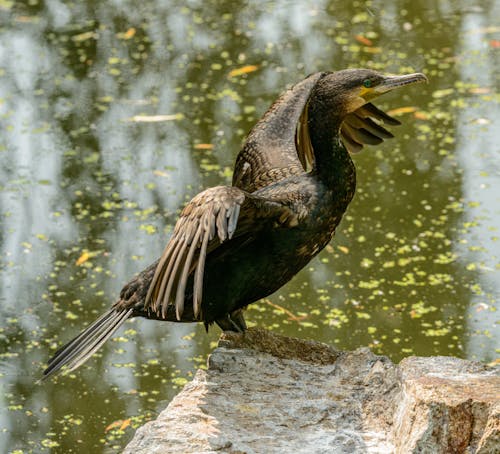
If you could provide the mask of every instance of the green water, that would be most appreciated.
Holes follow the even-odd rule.
[[[37,385],[46,358],[115,300],[123,284],[160,254],[182,204],[204,187],[230,183],[232,165],[246,133],[282,90],[314,71],[366,66],[391,73],[426,72],[431,84],[411,87],[380,99],[378,106],[394,112],[404,124],[393,130],[397,138],[355,156],[359,187],[333,242],[290,283],[274,296],[251,306],[247,313],[248,324],[263,326],[282,334],[320,340],[345,350],[367,345],[397,361],[408,355],[449,355],[494,362],[500,350],[499,304],[500,252],[500,31],[498,2],[439,1],[439,9],[430,9],[427,2],[232,2],[56,2],[0,0],[0,444],[9,452],[119,452],[139,424],[155,416],[204,362],[219,336],[217,327],[206,336],[203,327],[133,320],[94,358],[73,375]],[[242,68],[244,74],[229,77],[230,71]]]

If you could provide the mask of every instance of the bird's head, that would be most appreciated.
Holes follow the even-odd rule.
[[[426,76],[421,73],[416,73],[405,75],[384,75],[376,71],[368,69],[348,69],[335,72],[326,73],[324,77],[319,80],[315,88],[315,100],[338,109],[337,114],[342,121],[346,116],[356,111],[363,106],[379,96],[383,94],[404,86],[417,83],[427,82]]]
[[[329,100],[334,102],[341,110],[339,114],[342,118],[352,113],[379,96],[388,92],[404,86],[423,82],[427,82],[427,78],[421,73],[408,74],[400,76],[386,76],[370,69],[347,69],[327,74],[318,82],[316,89],[318,94],[322,92],[322,96]]]
[[[399,125],[399,121],[380,110],[371,103],[374,99],[383,94],[405,86],[429,81],[423,73],[416,73],[404,75],[384,75],[376,71],[368,69],[348,69],[335,72],[323,73],[316,83],[297,125],[296,140],[298,154],[304,168],[310,168],[314,159],[314,153],[310,141],[309,121],[316,117],[317,123],[314,127],[316,132],[325,128],[336,128],[345,147],[351,153],[357,153],[366,145],[375,145],[394,136],[382,126],[382,124]]]

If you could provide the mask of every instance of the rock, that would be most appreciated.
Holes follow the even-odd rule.
[[[278,453],[285,452],[308,453],[500,453],[500,370],[476,363],[455,358],[406,358],[398,367],[385,357],[375,355],[365,348],[350,352],[340,352],[325,344],[279,336],[261,329],[250,329],[244,334],[225,333],[209,359],[208,371],[199,370],[194,378],[156,419],[139,428],[124,453]]]
[[[469,452],[500,453],[498,411],[495,418],[495,403],[497,408],[500,401],[500,377],[497,370],[493,371],[483,364],[447,357],[417,358],[413,357],[403,360],[399,365],[402,387],[402,398],[395,419],[395,432],[394,436],[396,452],[425,452],[462,453]],[[495,435],[486,429],[488,424],[494,427],[496,418],[496,441],[493,445]],[[485,451],[486,446],[491,446]]]

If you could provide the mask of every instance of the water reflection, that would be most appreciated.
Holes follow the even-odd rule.
[[[491,357],[491,352],[500,347],[500,332],[497,321],[491,316],[499,296],[498,285],[498,260],[500,256],[500,245],[498,241],[498,221],[499,211],[498,180],[500,173],[497,157],[498,151],[498,133],[500,126],[500,103],[483,102],[484,95],[478,94],[466,107],[460,111],[457,123],[457,151],[463,171],[463,198],[471,203],[471,209],[464,213],[463,222],[470,224],[457,248],[463,256],[465,265],[482,271],[478,276],[468,309],[466,317],[469,332],[476,334],[468,339],[466,352],[469,356],[478,358]],[[462,25],[462,35],[468,38],[462,41],[462,61],[459,67],[461,81],[477,84],[488,93],[498,88],[498,72],[500,61],[487,45],[489,38],[487,18],[479,11],[470,11],[464,14]],[[491,14],[500,14],[500,6],[496,4],[492,8]]]
[[[1,3],[0,76],[0,213],[1,217],[0,324],[2,401],[0,443],[10,450],[72,452],[118,450],[132,433],[130,426],[123,437],[113,429],[105,430],[112,422],[133,417],[132,425],[154,415],[204,359],[218,333],[204,334],[202,327],[134,321],[77,375],[34,387],[43,363],[59,342],[70,338],[114,300],[123,283],[161,252],[179,207],[202,187],[230,182],[230,169],[245,133],[284,87],[317,70],[367,66],[390,72],[426,71],[432,84],[381,101],[385,108],[408,108],[395,140],[356,157],[360,188],[333,243],[281,292],[249,309],[248,320],[287,334],[318,339],[346,349],[366,345],[397,360],[409,354],[450,354],[492,360],[499,345],[498,321],[490,309],[498,307],[497,193],[500,182],[496,161],[499,54],[488,42],[499,38],[492,20],[499,12],[495,2],[473,8],[464,2],[374,2],[369,6],[327,0],[306,6],[303,2],[277,2],[260,6],[230,2],[79,2],[74,4],[31,2]],[[183,115],[161,123],[130,122],[134,116]],[[260,66],[257,72],[229,79],[229,70],[249,64]],[[279,307],[292,311],[296,318],[289,318]],[[212,144],[213,148],[195,148],[195,144]]]

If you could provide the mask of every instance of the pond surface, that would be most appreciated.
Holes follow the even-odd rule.
[[[355,156],[359,189],[332,243],[291,282],[269,298],[249,307],[247,322],[287,335],[316,339],[346,350],[366,346],[397,361],[408,355],[450,355],[493,362],[499,355],[500,239],[500,2],[439,1],[439,9],[424,1],[298,2],[173,1],[169,2],[101,1],[76,2],[0,0],[0,444],[9,452],[119,452],[139,424],[154,417],[205,362],[220,333],[216,327],[206,335],[202,326],[133,320],[78,372],[40,385],[35,384],[48,357],[113,302],[124,283],[160,255],[181,206],[204,187],[230,183],[234,159],[247,132],[282,90],[315,71],[365,66],[391,73],[426,72],[431,84],[414,86],[381,99],[377,103],[404,123],[393,131],[397,138]]]

